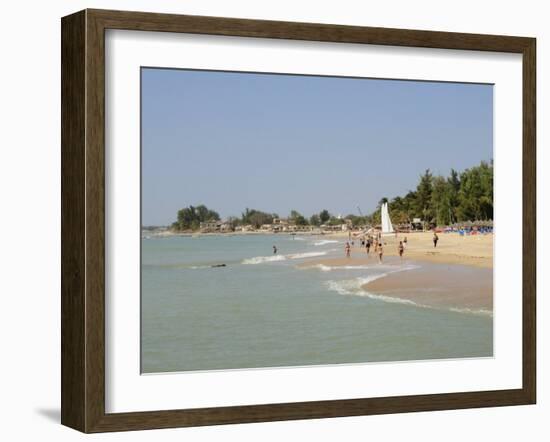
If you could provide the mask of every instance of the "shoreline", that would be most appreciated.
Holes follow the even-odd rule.
[[[489,269],[493,269],[493,234],[462,237],[454,233],[440,234],[437,247],[433,248],[433,234],[429,232],[418,232],[404,234],[400,233],[397,237],[393,235],[382,238],[384,245],[384,257],[398,257],[398,243],[407,237],[407,245],[404,250],[403,260],[413,260],[436,264],[452,264]],[[352,238],[355,244],[351,249],[351,258],[344,257],[343,245],[348,239],[348,234],[339,235],[323,235],[328,239],[335,239],[342,240],[342,258],[337,258],[331,265],[360,265],[376,263],[378,259],[375,254],[372,246],[367,258],[366,249],[359,246],[360,240],[356,238]],[[322,260],[313,264],[323,264]]]
[[[414,232],[412,233],[400,233],[396,236],[392,235],[383,237],[384,247],[384,257],[391,256],[398,256],[398,242],[407,237],[407,245],[404,252],[404,259],[411,259],[438,264],[457,264],[485,268],[493,268],[493,234],[466,236],[462,237],[455,233],[440,234],[437,248],[433,247],[431,232]],[[258,236],[290,237],[294,236],[317,237],[342,241],[342,247],[349,237],[349,232],[335,232],[325,233],[305,232],[293,233],[281,232],[277,233],[256,231],[252,232],[232,232],[228,233],[214,232],[178,232],[166,231],[161,233],[153,233],[149,235],[142,234],[141,239],[180,237],[193,237]],[[359,238],[351,236],[356,245],[351,249],[352,255],[351,260],[366,258],[366,252],[364,248],[359,247]],[[373,247],[371,248],[370,259],[375,259]]]
[[[440,234],[437,248],[433,248],[433,234],[428,232],[382,237],[384,245],[383,264],[396,269],[387,271],[384,276],[368,282],[361,286],[362,290],[375,297],[391,298],[393,302],[413,303],[421,307],[425,307],[482,314],[492,316],[493,308],[493,235],[478,235],[463,237],[452,234]],[[338,257],[308,260],[297,267],[302,268],[318,267],[329,270],[340,267],[378,266],[378,257],[372,248],[368,256],[365,248],[361,248],[356,239],[351,250],[351,257],[344,257],[344,244],[349,238],[345,237],[342,246],[342,255]],[[405,249],[403,260],[399,259],[398,244],[406,235],[408,244]],[[400,265],[419,264],[418,268],[399,271]],[[341,239],[343,235],[334,235],[334,239]]]
[[[384,257],[398,257],[398,243],[407,237],[407,245],[404,251],[404,259],[408,259],[437,264],[453,264],[471,266],[482,268],[493,268],[493,234],[466,236],[462,237],[455,233],[440,234],[437,248],[433,247],[432,232],[414,232],[412,233],[400,233],[396,236],[392,235],[383,237],[384,247]],[[363,265],[377,261],[373,248],[371,247],[370,258],[367,258],[366,249],[359,247],[360,239],[352,233],[352,240],[355,244],[351,249],[351,258],[345,258],[343,247],[349,236],[349,232],[332,232],[328,233],[304,232],[294,233],[281,232],[277,233],[257,231],[251,232],[233,232],[229,233],[213,232],[180,232],[167,231],[148,235],[141,235],[142,239],[178,237],[215,237],[238,236],[269,236],[285,238],[292,237],[311,237],[342,241],[342,262],[332,265],[348,265],[351,261],[355,265]],[[311,264],[323,264],[322,260]]]
[[[456,234],[440,234],[436,249],[433,245],[433,235],[430,231],[386,236],[382,238],[384,253],[380,277],[364,283],[360,286],[366,295],[388,301],[416,304],[416,306],[483,314],[491,316],[493,311],[493,235],[460,236]],[[308,232],[292,235],[288,233],[250,232],[235,232],[230,234],[218,233],[203,233],[196,235],[200,237],[249,236],[268,236],[290,239],[292,236],[336,241],[328,256],[304,256],[300,256],[300,261],[295,267],[299,269],[318,268],[323,271],[340,270],[358,270],[362,267],[374,269],[378,264],[378,257],[372,249],[368,255],[365,248],[360,246],[360,241],[357,237],[353,238],[350,257],[346,257],[344,247],[349,240],[349,234],[345,232],[329,235],[316,235]],[[403,259],[399,259],[398,244],[406,238],[407,242]],[[172,234],[163,236],[194,236],[190,234]],[[248,259],[271,258],[272,254]],[[409,268],[400,269],[401,265]],[[322,248],[318,251],[326,253]],[[282,253],[281,260],[286,257]]]
[[[385,271],[383,275],[361,285],[361,289],[369,296],[388,301],[413,304],[417,306],[461,312],[474,313],[491,316],[493,312],[493,275],[492,268],[486,268],[472,265],[465,265],[453,263],[435,263],[427,261],[411,260],[405,260],[401,263],[398,258],[392,257],[383,263]],[[343,270],[347,268],[374,267],[378,266],[378,260],[373,257],[358,259],[339,258],[312,260],[301,264],[296,267],[305,270],[317,267],[324,271],[331,271],[339,268]]]
[[[391,273],[386,276],[367,283],[362,286],[364,290],[377,295],[414,303],[420,306],[447,309],[453,311],[475,313],[493,316],[493,276],[491,270],[471,266],[430,264],[418,268],[402,272]]]

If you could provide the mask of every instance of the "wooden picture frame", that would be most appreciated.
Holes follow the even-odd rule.
[[[62,351],[62,424],[84,432],[99,432],[348,416],[528,404],[536,403],[536,207],[536,41],[532,38],[302,23],[99,10],[85,10],[62,18]],[[523,224],[523,386],[519,389],[288,403],[109,414],[105,412],[105,99],[105,29],[152,31],[315,41],[516,53],[522,55],[523,73]]]

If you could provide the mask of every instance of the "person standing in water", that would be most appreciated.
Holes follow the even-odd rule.
[[[273,254],[277,254],[277,250],[278,251],[276,246],[274,244],[273,247]]]
[[[399,255],[402,261],[404,250],[404,248],[403,241],[400,241],[399,244],[398,249]]]
[[[438,239],[439,239],[437,234],[434,230],[433,240],[434,248],[438,247],[437,246]]]
[[[379,263],[382,263],[383,255],[383,246],[381,241],[378,245],[378,251]]]
[[[371,242],[370,238],[367,238],[365,245],[367,254],[368,256],[370,252]]]
[[[351,247],[350,246],[349,242],[346,242],[345,251],[347,259],[348,258],[350,258]]]

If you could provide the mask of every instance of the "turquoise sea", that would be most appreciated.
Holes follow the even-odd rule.
[[[421,307],[410,303],[402,303],[367,292],[360,287],[370,280],[383,277],[393,272],[405,272],[426,264],[410,262],[403,264],[389,258],[381,265],[377,263],[339,268],[307,264],[315,259],[343,255],[344,242],[316,236],[242,235],[149,237],[142,239],[141,348],[142,373],[354,363],[493,356],[493,322],[490,316]],[[279,251],[273,255],[274,244]],[[211,267],[221,264],[226,267]]]

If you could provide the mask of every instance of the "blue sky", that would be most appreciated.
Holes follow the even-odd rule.
[[[246,207],[287,215],[293,208],[308,216],[325,208],[335,214],[357,213],[358,204],[364,213],[372,212],[381,198],[402,195],[416,187],[419,175],[429,168],[433,173],[447,175],[451,168],[462,170],[492,158],[493,144],[493,87],[489,85],[284,75],[177,70],[142,68],[142,224],[147,225],[167,225],[175,220],[177,210],[188,205],[205,204],[223,217],[240,214]]]

